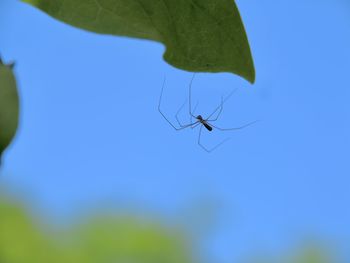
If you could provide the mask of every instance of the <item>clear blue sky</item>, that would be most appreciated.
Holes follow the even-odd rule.
[[[163,45],[153,42],[92,34],[63,24],[27,5],[13,0],[0,0],[0,51],[5,61],[15,60],[22,105],[21,127],[14,143],[6,153],[2,181],[35,200],[35,204],[56,219],[74,214],[79,209],[99,206],[100,204],[133,205],[165,215],[175,216],[184,207],[197,199],[210,198],[219,203],[218,219],[205,245],[213,257],[224,262],[248,256],[257,251],[272,253],[291,247],[308,238],[320,239],[336,247],[345,255],[350,249],[350,55],[350,5],[344,0],[258,1],[237,1],[248,33],[256,66],[257,78],[256,85],[251,85],[233,74],[198,74],[194,84],[194,98],[199,101],[199,111],[205,115],[220,101],[220,96],[238,87],[238,91],[226,104],[218,125],[229,127],[260,119],[259,123],[244,130],[236,132],[203,134],[208,144],[214,144],[227,136],[232,139],[210,155],[196,145],[198,131],[175,132],[162,118],[157,111],[158,98],[164,75],[168,77],[164,97],[164,110],[171,117],[186,98],[191,74],[171,67],[162,60]]]

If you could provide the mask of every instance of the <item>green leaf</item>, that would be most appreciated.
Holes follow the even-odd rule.
[[[1,156],[5,150],[11,142],[16,133],[18,125],[19,106],[19,102],[17,90],[15,77],[12,70],[13,64],[8,65],[4,65],[0,58],[0,165],[1,163]]]
[[[293,263],[329,263],[333,262],[328,256],[325,252],[326,251],[325,249],[321,249],[321,245],[320,247],[314,245],[309,247],[303,251],[294,259]]]
[[[99,213],[99,215],[84,217],[84,221],[63,229],[54,227],[41,219],[31,216],[23,205],[2,194],[6,188],[0,188],[0,263],[99,263],[104,262],[129,263],[194,263],[198,262],[193,250],[192,241],[181,228],[172,227],[159,220],[134,215],[122,216],[118,213]],[[283,255],[278,254],[277,260],[260,258],[253,259],[248,262],[271,263],[335,263],[334,259],[330,258],[325,247],[315,245],[307,245],[304,249]]]
[[[166,47],[164,58],[169,64],[185,70],[197,72],[231,72],[239,75],[253,83],[255,79],[255,71],[248,41],[240,15],[234,0],[222,0],[218,1],[210,0],[68,0],[22,0],[40,9],[59,20],[77,27],[98,33],[125,36],[153,40],[163,43]]]
[[[55,250],[52,247],[51,240],[47,238],[35,224],[32,223],[33,219],[28,216],[24,208],[16,202],[8,200],[8,198],[0,197],[0,262],[13,263],[31,263],[46,262],[59,263],[60,261],[53,260],[58,256],[51,256]],[[1,190],[5,190],[2,187]]]
[[[67,228],[56,228],[40,219],[29,214],[25,207],[0,193],[0,263],[87,263],[116,262],[123,263],[127,262],[142,263],[194,263],[190,243],[185,240],[185,236],[182,231],[168,228],[162,225],[160,221],[149,220],[136,216],[122,216],[102,215],[90,217],[82,223],[75,224]]]
[[[77,228],[77,232],[72,231],[76,238],[77,243],[83,253],[87,258],[84,262],[127,262],[150,263],[192,263],[191,259],[190,242],[186,242],[181,231],[173,231],[162,226],[160,222],[152,222],[144,218],[142,220],[134,216],[122,217],[106,216],[91,219],[85,224]]]

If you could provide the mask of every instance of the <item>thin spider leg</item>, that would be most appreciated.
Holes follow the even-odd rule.
[[[194,114],[198,106],[199,102],[198,100],[193,110],[192,114]]]
[[[196,110],[199,103],[198,100],[193,110],[192,114],[194,115]],[[193,121],[193,117],[194,116],[190,115],[190,120],[191,124]],[[195,127],[191,127],[192,129]]]
[[[222,131],[238,130],[245,128],[254,124],[260,120],[256,120],[256,121],[251,122],[241,126],[233,128],[222,128],[215,126],[211,124],[210,125],[215,128]]]
[[[195,122],[191,128],[193,129],[197,127],[197,126],[201,124],[198,120],[196,123]]]
[[[208,148],[202,144],[201,140],[202,128],[203,127],[202,125],[199,131],[198,140],[198,142],[199,146],[205,150],[206,152],[210,153],[217,149],[220,146],[229,140],[229,138],[227,138],[215,146],[211,148]]]
[[[203,149],[209,153],[208,149],[203,145],[202,145],[201,141],[201,137],[202,131],[203,126],[201,126],[199,131],[198,140],[199,141],[197,141],[199,146],[203,148]]]
[[[187,101],[186,100],[178,110],[175,116],[176,120],[179,125],[179,126],[183,127],[187,125],[182,124],[179,118],[178,117],[179,114],[185,105]],[[192,122],[191,123],[192,125]]]
[[[223,140],[218,144],[212,148],[211,147],[210,152],[212,152],[225,143],[229,140],[231,139],[229,138],[227,138]]]
[[[214,121],[209,119],[212,117],[219,109],[221,114],[221,112],[223,107],[223,104],[238,90],[237,88],[235,89],[223,100],[222,101],[214,111],[210,114],[206,120],[209,121]],[[217,116],[216,120],[218,118]]]
[[[180,119],[177,117],[176,118],[177,122],[181,128],[186,128],[191,127],[191,129],[195,128],[200,122],[199,121],[193,122],[195,123],[185,124],[181,123]]]
[[[181,111],[184,107],[187,102],[187,99],[178,110],[175,116],[176,120],[179,125],[180,126],[182,127],[187,125],[188,124],[184,125],[183,122],[182,124],[178,116]],[[190,124],[193,125],[198,123],[200,121],[196,121],[194,123],[192,117],[190,114]],[[197,107],[198,103],[197,101],[197,106],[196,104],[194,111]],[[191,128],[193,128],[192,126]]]
[[[159,99],[158,110],[159,112],[168,123],[177,131],[187,128],[192,126],[192,124],[190,124],[180,127],[180,128],[175,126],[165,115],[161,110],[161,102],[166,79],[164,78],[163,84],[160,97]]]
[[[195,73],[194,73],[191,79],[189,87],[189,111],[190,117],[191,115],[194,119],[195,118],[197,117],[193,115],[192,112],[192,105],[191,98],[192,94],[191,96],[192,90],[192,85],[195,75]]]
[[[214,121],[218,120],[218,119],[221,114],[223,110],[223,106],[224,102],[223,97],[221,97],[221,105],[219,109],[219,111],[216,117],[212,119],[209,119],[210,115],[206,120],[207,121]]]

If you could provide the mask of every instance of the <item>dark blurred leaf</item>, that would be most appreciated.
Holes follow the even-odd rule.
[[[174,66],[185,70],[197,72],[233,72],[253,83],[255,79],[255,71],[249,45],[237,6],[233,0],[222,0],[216,1],[208,0],[75,0],[21,0],[39,8],[55,18],[74,26],[98,33],[125,36],[153,40],[163,43],[166,47],[164,58],[167,62]]]
[[[9,65],[4,65],[0,58],[0,163],[1,161],[1,157],[4,151],[8,146],[11,142],[16,133],[17,128],[18,124],[19,106],[19,102],[17,90],[15,77],[12,70],[13,64]]]

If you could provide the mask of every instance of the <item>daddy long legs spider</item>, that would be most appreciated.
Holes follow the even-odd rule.
[[[217,121],[222,112],[224,103],[235,93],[237,89],[233,90],[229,95],[225,97],[221,97],[221,102],[207,118],[203,118],[202,115],[194,115],[198,104],[198,102],[192,110],[192,85],[195,75],[193,73],[189,86],[189,95],[188,102],[189,106],[188,110],[190,121],[191,122],[187,124],[183,124],[178,117],[179,114],[186,104],[188,100],[186,100],[176,113],[175,118],[177,122],[178,126],[173,124],[166,116],[161,110],[161,105],[164,88],[166,80],[164,79],[158,105],[158,110],[165,120],[177,131],[179,131],[188,128],[195,128],[200,125],[199,131],[198,138],[197,142],[199,146],[209,153],[213,151],[226,142],[230,138],[227,138],[218,144],[211,148],[206,147],[201,140],[203,127],[210,132],[216,129],[222,131],[228,131],[239,130],[249,126],[257,122],[257,120],[238,127],[230,128],[221,128],[211,123]],[[216,114],[214,118],[213,116]]]

